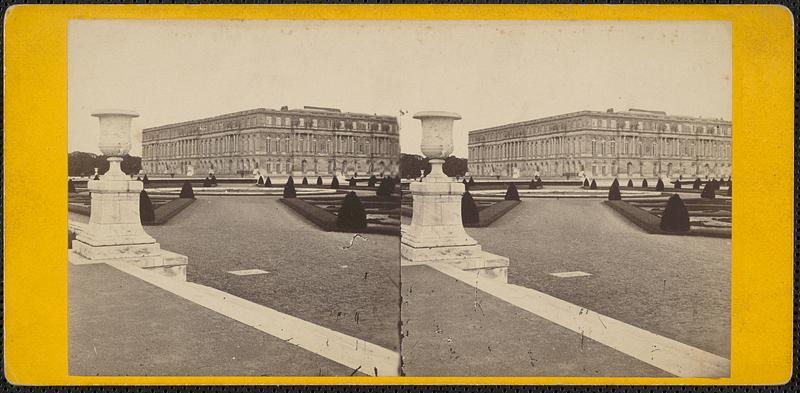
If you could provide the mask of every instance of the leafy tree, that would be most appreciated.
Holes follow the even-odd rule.
[[[459,158],[454,156],[450,156],[446,158],[444,163],[442,167],[443,172],[448,176],[453,177],[464,177],[468,169],[468,163],[467,159]]]

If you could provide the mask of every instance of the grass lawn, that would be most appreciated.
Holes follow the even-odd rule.
[[[481,244],[484,250],[510,258],[509,282],[534,289],[664,336],[725,357],[730,357],[730,317],[731,239],[686,236],[652,235],[644,232],[598,200],[556,199],[525,200],[511,212],[487,228],[468,228],[467,232]],[[556,278],[549,273],[581,271],[592,274],[588,277]]]
[[[200,197],[182,213],[162,226],[145,228],[165,249],[189,256],[188,280],[219,289],[288,314],[391,349],[397,349],[399,344],[397,325],[399,314],[399,237],[368,233],[357,239],[351,233],[324,232],[281,203],[278,197],[259,196],[215,197]],[[227,272],[247,269],[264,269],[268,274],[238,276]]]

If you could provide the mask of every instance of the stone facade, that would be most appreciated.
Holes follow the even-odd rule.
[[[285,107],[280,110],[262,108],[180,123],[144,129],[142,137],[142,169],[151,174],[189,174],[204,175],[212,171],[216,174],[250,174],[256,171],[265,175],[315,175],[389,174],[397,172],[399,160],[399,129],[396,117],[342,112],[338,109],[311,107],[291,110]]]
[[[469,134],[469,167],[471,174],[479,176],[512,176],[531,177],[537,174],[542,177],[566,177],[613,178],[665,177],[670,178],[718,177],[731,175],[731,122],[726,120],[668,115],[664,112],[633,109],[617,113],[610,108],[607,112],[583,111],[472,131]]]

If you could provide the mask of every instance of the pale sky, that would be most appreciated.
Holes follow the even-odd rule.
[[[729,22],[705,21],[205,21],[75,20],[70,22],[68,46],[69,120],[69,150],[97,152],[98,121],[89,114],[100,108],[130,109],[141,115],[133,121],[133,155],[139,155],[142,128],[218,115],[246,109],[313,106],[336,107],[345,111],[397,115],[401,128],[401,151],[419,154],[420,126],[411,116],[418,111],[437,110],[456,112],[464,118],[454,124],[455,155],[466,157],[467,131],[475,129],[582,110],[625,110],[629,108],[660,110],[675,114],[731,119],[731,28]]]

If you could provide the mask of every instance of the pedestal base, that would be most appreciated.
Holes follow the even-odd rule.
[[[508,283],[508,273],[509,259],[505,257],[500,256],[483,251],[474,252],[470,253],[468,257],[460,257],[448,259],[439,259],[413,260],[406,257],[408,250],[403,254],[403,245],[401,245],[401,266],[410,266],[440,263],[451,265],[462,270],[475,273],[477,279],[490,279],[499,281],[503,283]],[[440,250],[430,249],[425,251],[417,250],[417,254],[425,254],[429,255],[438,254]],[[453,250],[446,251],[443,255],[447,255],[451,251],[456,254],[459,253]]]
[[[78,240],[73,240],[73,249],[69,251],[68,256],[69,262],[76,265],[104,263],[122,261],[138,267],[156,272],[162,275],[184,281],[186,280],[186,267],[188,263],[188,257],[172,252],[160,249],[158,243],[108,246],[93,246]]]

